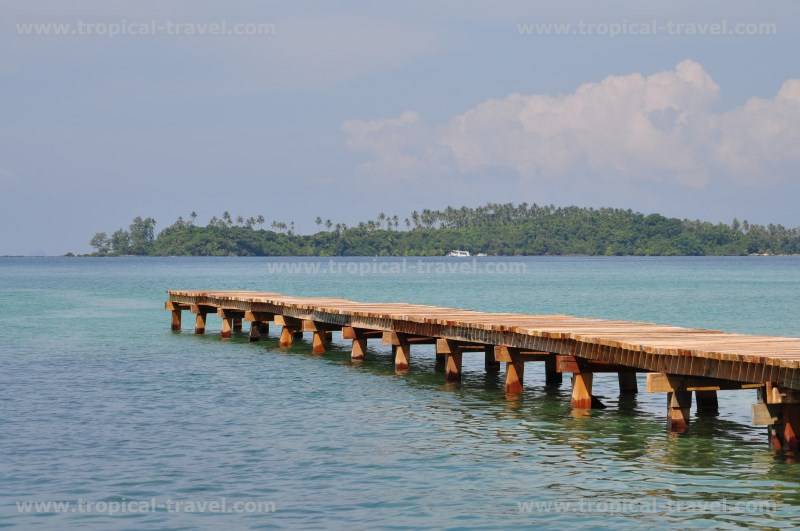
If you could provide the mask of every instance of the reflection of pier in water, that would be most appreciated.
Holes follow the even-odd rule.
[[[581,318],[559,315],[540,316],[504,313],[490,313],[402,303],[361,303],[341,299],[292,297],[273,293],[237,291],[170,291],[166,309],[172,312],[172,329],[180,330],[184,309],[195,314],[195,333],[204,334],[208,314],[217,314],[222,321],[221,336],[225,339],[242,330],[243,320],[250,322],[249,335],[251,342],[268,336],[270,322],[281,327],[279,346],[288,348],[305,333],[311,334],[311,351],[318,355],[330,350],[333,332],[341,332],[342,338],[351,341],[350,359],[357,362],[366,358],[368,341],[377,339],[392,348],[393,372],[408,373],[413,345],[435,345],[436,360],[432,374],[442,373],[445,385],[456,387],[462,376],[463,354],[483,354],[487,388],[503,385],[507,396],[522,394],[526,363],[542,362],[547,389],[561,385],[563,373],[570,373],[572,417],[579,419],[590,410],[606,407],[592,392],[595,373],[616,373],[620,393],[619,410],[634,408],[638,390],[637,373],[647,373],[647,391],[666,393],[668,430],[681,433],[688,429],[693,396],[696,401],[698,416],[715,418],[718,414],[717,390],[757,389],[759,399],[753,406],[753,422],[767,427],[772,448],[794,451],[800,450],[800,339],[746,335],[634,322]],[[505,372],[501,383],[500,371],[504,362]]]

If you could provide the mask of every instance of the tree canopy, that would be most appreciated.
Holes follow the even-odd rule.
[[[771,224],[764,226],[734,219],[730,224],[671,218],[656,214],[645,214],[623,209],[543,206],[525,203],[518,204],[489,204],[475,208],[464,207],[414,211],[401,224],[399,216],[381,212],[376,218],[350,226],[315,217],[318,233],[302,235],[294,232],[295,221],[271,221],[270,230],[264,230],[265,216],[234,217],[226,210],[221,218],[213,217],[205,227],[196,224],[197,213],[192,212],[186,221],[182,217],[156,235],[154,218],[136,217],[127,230],[119,229],[110,236],[100,231],[90,240],[96,255],[279,256],[439,256],[454,248],[492,255],[709,255],[800,254],[800,229]]]

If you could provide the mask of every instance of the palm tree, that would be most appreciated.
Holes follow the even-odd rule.
[[[232,223],[232,219],[230,213],[227,211],[226,210],[223,214],[223,219],[225,223],[229,225]]]
[[[321,226],[323,222],[321,217],[319,216],[318,215],[315,219],[315,223],[317,226]]]
[[[325,222],[326,229],[330,230],[333,225],[332,221],[329,219],[328,218]]]
[[[260,229],[262,228],[264,223],[265,223],[265,219],[263,215],[258,215],[256,219],[256,223],[258,224]]]
[[[195,223],[197,217],[197,213],[194,211],[192,211],[190,215],[191,221],[190,223],[193,224]]]
[[[412,213],[412,219],[414,226],[415,229],[419,227],[420,225],[420,215],[415,209]]]

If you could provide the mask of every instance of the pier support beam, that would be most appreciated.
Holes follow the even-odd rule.
[[[181,331],[182,310],[188,308],[186,305],[170,301],[165,302],[165,309],[171,312],[171,331]]]
[[[753,418],[754,424],[767,424],[770,445],[774,450],[789,452],[796,455],[800,452],[800,391],[796,391],[779,387],[768,382],[765,387],[759,390],[759,403],[753,406]]]
[[[410,364],[410,345],[408,342],[401,339],[398,345],[392,345],[392,349],[395,367],[395,370],[399,372],[408,371]]]
[[[782,450],[797,453],[800,451],[800,404],[795,403],[791,404],[784,404],[781,408],[779,420],[778,424],[774,425],[772,430],[775,443],[773,447],[780,445]]]
[[[545,386],[552,387],[560,386],[562,383],[562,373],[557,371],[557,363],[555,355],[551,354],[545,358]]]
[[[593,381],[593,373],[588,372],[582,373],[573,373],[572,378],[572,391],[571,404],[574,409],[591,409],[593,405],[592,387]]]
[[[332,339],[332,330],[338,330],[343,327],[340,326],[309,320],[303,320],[302,325],[302,332],[312,332],[312,353],[317,354],[323,354]]]
[[[437,340],[437,353],[442,353],[444,357],[445,382],[460,382],[462,377],[463,351],[456,342],[443,339]]]
[[[460,382],[462,375],[463,352],[456,348],[453,351],[445,355],[445,381],[450,382]]]
[[[222,319],[221,338],[225,339],[232,337],[232,333],[235,329],[235,325],[237,318],[239,323],[239,330],[241,330],[241,319],[243,318],[244,312],[240,310],[227,309],[223,308],[217,308],[217,315]]]
[[[436,344],[436,348],[437,364],[441,358],[445,375],[445,381],[450,382],[460,382],[462,370],[463,352],[459,347],[457,342],[445,339],[437,339]]]
[[[692,391],[696,394],[698,402],[698,416],[717,415],[718,409],[716,391],[722,390],[761,388],[764,384],[736,382],[705,377],[684,376],[661,373],[648,373],[646,377],[647,391],[667,393],[667,410],[668,427],[670,431],[683,432],[687,430],[689,425],[692,396]]]
[[[635,371],[631,370],[632,371],[619,371],[618,376],[619,390],[621,395],[634,394],[638,393],[638,384]]]
[[[500,362],[496,359],[494,346],[475,342],[453,340],[441,338],[436,340],[436,367],[437,371],[444,370],[446,381],[453,382],[461,380],[463,358],[463,354],[467,352],[483,353],[485,370],[489,373],[497,373],[500,369]]]
[[[274,314],[265,312],[260,312],[246,311],[244,314],[244,319],[250,322],[250,329],[249,338],[251,342],[257,341],[262,338],[267,338],[269,331],[269,322],[274,319]]]
[[[436,339],[431,337],[400,333],[391,331],[386,331],[382,333],[382,344],[391,345],[395,366],[396,372],[406,372],[409,368],[410,364],[411,344],[432,344],[436,343]]]
[[[572,373],[572,394],[571,403],[573,408],[578,410],[597,409],[604,409],[605,405],[596,397],[592,395],[593,378],[594,372],[618,372],[620,367],[612,365],[600,363],[570,355],[556,355],[556,368],[558,372],[567,372]]]
[[[351,361],[362,361],[365,359],[367,347],[367,338],[356,338],[352,340],[351,355]]]
[[[279,339],[279,346],[284,347],[288,347],[292,345],[295,335],[294,331],[283,325]]]
[[[231,338],[232,336],[232,318],[226,317],[221,317],[222,322],[221,327],[220,337],[224,339]]]
[[[356,328],[348,326],[344,326],[341,331],[342,333],[342,339],[348,339],[352,340],[351,357],[351,361],[361,361],[365,359],[366,352],[369,338],[382,338],[382,332],[378,331]]]
[[[686,432],[689,426],[692,398],[692,393],[689,391],[676,391],[667,393],[667,417],[668,429],[670,432],[681,433]]]
[[[237,332],[241,332],[243,328],[243,319],[240,317],[235,317],[237,318],[233,318],[232,325],[233,331]]]
[[[491,345],[487,345],[484,349],[485,372],[490,373],[498,373],[501,367],[501,363],[495,359],[495,347]]]
[[[261,333],[259,329],[259,324],[256,322],[251,322],[250,326],[249,335],[249,342],[255,342],[259,341],[261,337]]]
[[[714,417],[719,415],[719,410],[717,392],[714,390],[697,390],[695,393],[696,403],[697,401],[696,413],[698,417]]]
[[[525,363],[522,355],[520,349],[503,346],[497,346],[495,349],[495,359],[499,362],[505,362],[505,383],[504,385],[505,393],[512,396],[521,394],[523,390],[524,372],[524,367]]]
[[[171,331],[180,331],[181,329],[182,314],[181,310],[173,310],[171,313]]]
[[[192,304],[190,307],[191,312],[195,314],[195,324],[194,333],[200,335],[205,334],[206,322],[206,316],[210,313],[216,313],[216,309],[214,307]]]
[[[295,338],[302,338],[302,322],[298,319],[293,317],[280,315],[274,315],[274,321],[276,325],[282,326],[281,334],[279,340],[279,347],[288,347],[292,345]]]
[[[200,335],[205,334],[206,320],[206,313],[196,313],[195,320],[195,324],[194,333]]]
[[[250,330],[249,337],[250,342],[254,342],[258,341],[262,338],[268,337],[269,331],[269,326],[268,322],[253,321],[250,326]]]
[[[321,354],[325,353],[327,344],[325,332],[315,331],[312,336],[312,353],[317,354]]]

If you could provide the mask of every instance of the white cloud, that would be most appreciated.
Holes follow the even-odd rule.
[[[648,75],[636,74],[608,77],[598,83],[586,83],[567,95],[518,94],[486,101],[438,125],[425,125],[415,113],[406,113],[399,118],[367,122],[349,121],[343,126],[351,149],[369,154],[364,170],[388,174],[415,170],[420,175],[442,172],[446,164],[453,173],[470,174],[500,169],[511,170],[524,179],[536,181],[552,180],[637,182],[648,181],[675,182],[683,186],[702,187],[714,179],[732,176],[740,180],[779,179],[789,177],[800,155],[800,80],[787,81],[774,100],[753,99],[736,109],[721,113],[712,110],[720,89],[700,64],[687,59],[671,70]]]
[[[797,165],[800,161],[800,80],[788,80],[783,85],[774,99],[752,98],[740,107],[722,114],[718,121],[719,140],[715,147],[715,155],[722,165],[730,171],[734,177],[747,181],[779,180],[793,176],[798,178],[798,169]]]
[[[362,166],[368,174],[388,175],[398,178],[413,177],[422,173],[438,172],[447,166],[443,159],[444,153],[438,142],[436,132],[420,122],[419,114],[411,111],[402,113],[399,117],[372,121],[353,120],[344,122],[342,129],[346,136],[348,148],[354,151],[368,153],[373,158]]]

